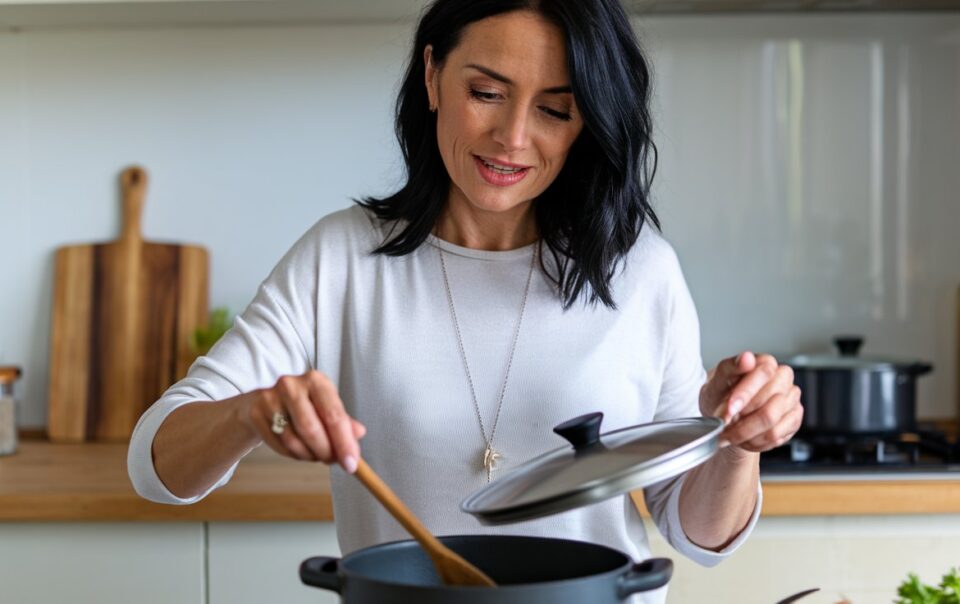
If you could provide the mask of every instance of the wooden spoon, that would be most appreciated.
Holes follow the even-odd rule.
[[[384,506],[399,523],[419,542],[431,559],[438,574],[445,584],[450,585],[496,586],[493,580],[463,558],[445,546],[436,538],[368,465],[360,458],[356,472],[356,476],[364,485]]]

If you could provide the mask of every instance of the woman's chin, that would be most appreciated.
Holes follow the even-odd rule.
[[[488,191],[480,194],[472,196],[468,196],[468,202],[474,209],[486,212],[495,213],[508,213],[512,211],[524,210],[530,205],[530,200],[525,200],[515,195],[505,195],[502,193],[498,195],[490,195]]]

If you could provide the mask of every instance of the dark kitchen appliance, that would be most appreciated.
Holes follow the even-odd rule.
[[[787,359],[783,362],[794,369],[794,381],[802,390],[801,402],[805,410],[801,433],[818,435],[833,434],[892,434],[914,431],[916,422],[916,379],[932,370],[932,365],[925,362],[874,356],[858,356],[864,338],[857,336],[838,336],[834,340],[840,355],[801,355]]]

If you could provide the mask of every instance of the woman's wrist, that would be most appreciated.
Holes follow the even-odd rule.
[[[249,392],[238,396],[228,401],[231,405],[231,412],[232,422],[241,427],[245,442],[252,448],[262,443],[262,439],[256,429],[252,420],[250,412],[253,400]]]
[[[737,446],[733,445],[729,445],[720,449],[717,455],[726,463],[736,466],[751,466],[759,464],[759,453],[748,451]]]

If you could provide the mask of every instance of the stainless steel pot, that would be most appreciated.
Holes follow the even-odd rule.
[[[446,604],[450,603],[465,604],[618,604],[634,594],[659,588],[667,584],[672,574],[672,562],[667,559],[653,559],[636,564],[626,555],[614,549],[596,544],[569,540],[522,536],[478,535],[440,537],[443,543],[485,572],[498,584],[496,588],[444,585],[437,575],[428,556],[415,541],[409,540],[377,545],[356,551],[343,558],[312,557],[301,564],[300,577],[305,584],[339,593],[344,604]]]
[[[916,426],[916,378],[932,371],[933,366],[927,362],[878,357],[862,357],[858,354],[864,338],[857,336],[839,336],[833,339],[840,355],[799,355],[785,361],[794,371],[794,383],[802,389],[801,402],[804,408],[802,432],[824,434],[838,434],[893,433],[913,431]]]

